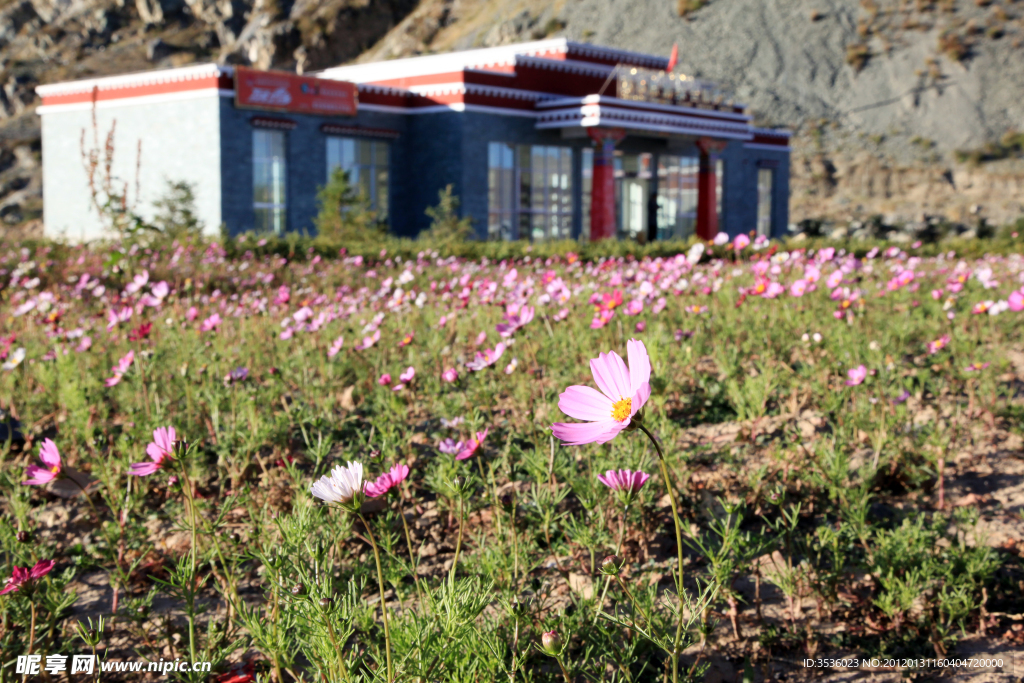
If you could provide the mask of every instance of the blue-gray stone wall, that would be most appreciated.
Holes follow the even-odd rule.
[[[324,123],[398,131],[398,140],[390,141],[390,164],[389,212],[392,217],[392,225],[399,225],[404,221],[402,196],[407,189],[401,149],[408,138],[409,115],[362,110],[354,117],[322,117],[288,113],[266,112],[236,108],[231,100],[225,98],[221,105],[220,120],[221,143],[222,211],[227,229],[232,234],[253,230],[255,217],[253,206],[253,117],[289,120],[295,123],[295,129],[286,130],[286,230],[315,234],[314,221],[319,209],[316,198],[318,190],[327,182],[327,134],[320,130]]]

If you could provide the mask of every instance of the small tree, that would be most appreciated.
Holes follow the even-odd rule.
[[[475,232],[472,226],[472,220],[468,217],[458,218],[459,199],[452,193],[452,185],[448,184],[439,194],[439,205],[427,209],[426,213],[432,220],[431,227],[420,236],[444,246],[464,241],[475,237]]]
[[[166,238],[183,242],[189,242],[201,238],[204,228],[204,224],[196,214],[194,185],[186,181],[173,181],[167,180],[167,192],[159,199],[155,201],[154,205],[158,211],[153,221],[154,226],[161,231]]]
[[[348,242],[371,240],[382,236],[386,231],[386,226],[379,218],[378,213],[371,208],[369,198],[363,193],[357,192],[350,182],[348,173],[340,168],[336,168],[332,173],[329,182],[318,190],[317,199],[320,208],[314,223],[319,235],[324,238],[335,241]]]

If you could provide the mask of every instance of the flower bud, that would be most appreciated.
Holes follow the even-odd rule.
[[[305,594],[305,589],[304,585],[300,583],[293,586],[291,590],[292,595],[296,596],[300,596]]]
[[[527,604],[518,598],[513,598],[510,604],[512,614],[517,617],[521,617],[525,615],[527,611]]]
[[[548,654],[552,656],[557,656],[561,655],[562,647],[562,638],[554,631],[550,631],[542,634],[542,649]]]
[[[28,543],[31,537],[28,531],[22,530],[17,532],[16,537],[17,541],[21,543]]]
[[[319,600],[319,604],[324,608],[329,608],[332,604],[332,599],[329,597],[324,597]]]
[[[511,493],[505,493],[500,496],[499,501],[502,508],[507,512],[511,512],[513,508],[516,501],[515,496]]]
[[[604,558],[601,563],[601,573],[611,576],[614,576],[618,574],[623,562],[622,558],[615,555],[611,555]]]

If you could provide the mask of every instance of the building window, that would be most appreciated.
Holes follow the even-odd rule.
[[[488,227],[488,239],[512,240],[517,238],[516,222],[515,167],[515,149],[513,145],[501,143],[490,143],[488,147],[488,188],[489,192]]]
[[[286,227],[286,168],[285,149],[286,145],[285,132],[272,130],[253,130],[253,187],[255,222],[255,232],[282,234]]]
[[[772,223],[771,219],[772,209],[773,170],[769,168],[758,168],[757,222],[756,229],[759,236],[770,237],[772,232]]]
[[[349,183],[368,202],[370,207],[377,212],[379,218],[386,219],[388,211],[389,155],[389,143],[381,141],[332,136],[327,138],[327,173],[328,181],[335,169],[340,168],[348,174]]]
[[[489,190],[488,235],[494,239],[518,239],[525,238],[535,241],[569,238],[572,231],[572,148],[549,146],[512,145],[504,143],[490,143],[488,149],[488,180]]]
[[[658,157],[657,224],[657,239],[686,239],[694,233],[696,224],[698,189],[699,158],[664,155]]]

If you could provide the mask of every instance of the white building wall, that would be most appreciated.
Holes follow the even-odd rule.
[[[112,173],[121,188],[127,181],[130,202],[135,200],[138,174],[139,200],[135,206],[137,213],[149,220],[155,215],[154,201],[166,195],[169,181],[189,181],[193,186],[197,213],[208,234],[217,234],[221,223],[221,162],[219,92],[213,89],[99,102],[96,108],[96,135],[102,163],[104,145],[112,124],[116,121]],[[81,142],[84,130],[86,151],[94,147],[92,104],[41,106],[44,197],[43,217],[46,236],[77,242],[112,237],[105,229],[91,200]],[[136,167],[140,139],[142,156],[137,175]],[[101,182],[103,173],[100,168],[96,181]]]

